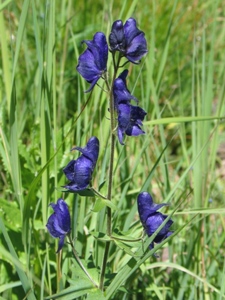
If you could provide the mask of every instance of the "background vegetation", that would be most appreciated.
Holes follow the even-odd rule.
[[[92,1],[66,1],[6,0],[0,2],[0,41],[1,45],[0,76],[1,95],[0,106],[0,299],[133,299],[225,299],[225,183],[225,142],[224,123],[225,107],[224,103],[225,73],[225,0],[157,1]],[[82,92],[88,87],[75,70],[78,58],[84,49],[82,39],[91,39],[96,31],[103,31],[108,37],[113,21],[119,19],[125,21],[131,16],[137,19],[139,29],[145,31],[149,52],[140,66],[130,66],[128,86],[147,113],[144,136],[127,138],[125,146],[117,145],[113,195],[113,201],[117,208],[113,213],[114,232],[134,238],[141,237],[143,231],[137,212],[136,200],[139,192],[145,190],[153,194],[155,202],[170,202],[167,214],[172,214],[174,234],[168,242],[156,246],[158,258],[146,252],[146,237],[142,242],[112,243],[106,277],[106,292],[102,294],[87,282],[72,256],[70,247],[65,245],[60,256],[54,254],[58,243],[50,237],[45,227],[48,217],[52,212],[48,205],[63,196],[70,208],[72,216],[72,231],[77,252],[97,279],[104,249],[104,241],[95,240],[98,232],[105,233],[105,207],[95,199],[63,193],[61,186],[66,183],[61,169],[78,154],[70,151],[74,145],[84,146],[89,138],[94,135],[100,139],[100,155],[95,172],[93,185],[97,188],[107,179],[109,152],[109,125],[108,99],[103,91],[96,86],[87,107],[81,111],[89,96]],[[101,190],[104,195],[107,183]]]

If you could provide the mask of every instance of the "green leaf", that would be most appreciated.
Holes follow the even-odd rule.
[[[107,206],[114,210],[117,210],[118,209],[116,205],[111,201],[100,198],[99,197],[96,201],[92,210],[94,212],[98,212],[103,209],[103,208]]]
[[[16,202],[14,202],[10,201],[10,202],[3,199],[0,199],[0,216],[4,221],[5,226],[10,229],[16,232],[19,232],[21,229],[21,214]]]
[[[103,241],[109,241],[111,240],[109,236],[101,232],[99,232],[91,231],[90,234],[97,239]]]

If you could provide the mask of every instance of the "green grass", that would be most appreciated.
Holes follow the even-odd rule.
[[[217,299],[225,299],[225,219],[224,126],[225,114],[225,53],[224,0],[210,1],[91,1],[26,1],[5,1],[0,3],[0,33],[0,65],[0,238],[0,299],[174,299]],[[93,278],[98,282],[106,240],[106,223],[105,204],[101,200],[62,192],[61,186],[66,182],[62,170],[71,159],[76,159],[78,154],[69,150],[76,145],[83,146],[93,134],[100,139],[100,154],[94,174],[93,186],[97,189],[105,182],[100,191],[103,195],[107,195],[110,141],[109,99],[104,91],[96,86],[91,96],[83,92],[88,86],[76,71],[78,57],[86,48],[80,43],[84,39],[91,39],[96,31],[104,31],[108,37],[113,21],[120,18],[124,21],[132,16],[136,18],[139,28],[145,32],[149,51],[139,66],[129,65],[128,89],[139,99],[139,104],[148,112],[144,125],[145,135],[137,137],[126,137],[125,146],[116,143],[112,202],[117,208],[112,210],[114,235],[121,235],[127,241],[115,240],[111,243],[105,281],[106,289],[104,293],[93,287],[74,260],[70,246],[65,244],[60,255],[55,254],[58,242],[52,239],[46,229],[46,222],[52,210],[47,206],[62,196],[69,206],[72,217],[72,234],[76,249]],[[152,252],[148,248],[151,238],[142,237],[143,230],[138,216],[136,201],[138,193],[145,190],[151,193],[156,203],[169,202],[171,206],[163,209],[174,221],[174,233],[168,240],[156,245]],[[151,255],[157,250],[158,258]]]

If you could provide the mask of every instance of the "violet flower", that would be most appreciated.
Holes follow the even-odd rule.
[[[118,112],[118,130],[117,128],[118,137],[120,144],[124,145],[123,141],[125,134],[129,136],[138,136],[145,133],[141,128],[142,124],[142,122],[146,114],[146,112],[141,108],[137,106],[133,106],[129,104],[120,103],[117,108]]]
[[[80,56],[78,60],[78,65],[76,69],[87,82],[91,84],[89,89],[85,92],[87,92],[91,91],[99,79],[106,72],[107,68],[108,51],[108,47],[104,33],[100,32],[98,32],[94,35],[93,40],[84,40],[83,43],[87,44],[87,49]]]
[[[54,212],[48,219],[47,225],[46,226],[50,234],[55,238],[59,238],[59,241],[57,253],[61,250],[64,244],[64,240],[66,235],[70,232],[71,228],[70,229],[71,223],[70,216],[68,207],[66,203],[62,198],[58,199],[57,204],[51,203],[50,202],[50,206],[53,208]]]
[[[99,150],[99,140],[95,137],[91,137],[87,143],[86,148],[76,147],[71,150],[77,150],[81,152],[82,154],[78,159],[70,161],[68,165],[63,169],[63,171],[67,178],[70,182],[66,185],[62,187],[65,187],[70,192],[78,192],[86,189],[90,183],[95,166],[98,158]]]
[[[119,142],[123,145],[123,141],[125,134],[129,136],[137,136],[145,133],[141,128],[146,112],[141,108],[137,106],[130,105],[131,100],[138,101],[134,96],[130,94],[129,90],[127,88],[126,82],[126,78],[129,70],[124,70],[114,82],[113,87],[114,106],[118,116],[118,126],[117,130]]]
[[[140,218],[141,221],[147,235],[150,236],[154,234],[167,217],[167,215],[163,215],[162,213],[156,211],[159,209],[164,206],[166,206],[169,204],[164,203],[159,204],[155,204],[150,194],[146,192],[143,192],[138,195],[138,210]],[[158,243],[162,242],[165,238],[169,237],[173,232],[168,230],[173,223],[174,222],[172,220],[168,220],[166,224],[164,226],[158,233],[150,245],[150,249],[154,248],[154,242]]]
[[[147,44],[146,40],[144,36],[144,32],[139,30],[136,25],[136,20],[130,17],[123,26],[123,21],[118,20],[113,23],[111,31],[109,38],[110,50],[113,52],[118,51],[124,56],[132,63],[138,63],[141,59],[147,52]]]

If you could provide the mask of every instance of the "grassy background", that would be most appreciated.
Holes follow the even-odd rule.
[[[0,76],[1,94],[0,105],[0,299],[42,299],[67,288],[68,294],[60,299],[84,299],[84,287],[89,300],[104,297],[83,283],[68,246],[64,246],[62,256],[54,255],[57,243],[50,237],[45,228],[48,216],[53,212],[47,206],[62,196],[70,206],[72,217],[72,229],[76,250],[85,261],[100,269],[105,241],[97,241],[90,231],[105,232],[105,209],[100,209],[92,198],[85,199],[75,195],[69,195],[61,192],[61,186],[66,183],[61,169],[73,158],[77,158],[77,154],[69,150],[75,145],[84,146],[90,136],[95,135],[99,138],[101,147],[93,184],[97,189],[107,178],[109,155],[109,125],[108,99],[103,91],[96,86],[86,108],[82,109],[89,95],[82,93],[88,86],[76,71],[78,57],[83,51],[82,39],[91,39],[96,31],[103,31],[108,36],[113,21],[119,19],[125,20],[132,16],[136,18],[139,28],[145,32],[149,51],[140,66],[129,65],[128,87],[139,100],[140,106],[147,111],[144,136],[127,138],[123,147],[117,142],[113,200],[118,208],[113,214],[113,229],[135,238],[142,236],[142,229],[137,213],[136,199],[139,192],[145,190],[153,194],[155,202],[170,202],[167,213],[173,215],[175,233],[167,244],[157,246],[159,258],[151,257],[148,251],[141,257],[145,245],[112,243],[110,252],[106,299],[225,299],[225,207],[225,171],[224,95],[225,81],[225,25],[224,0],[212,1],[72,1],[44,1],[26,0],[22,1],[5,1],[0,3],[0,41],[1,45]],[[107,183],[100,192],[106,194]],[[130,251],[139,248],[134,256]]]

